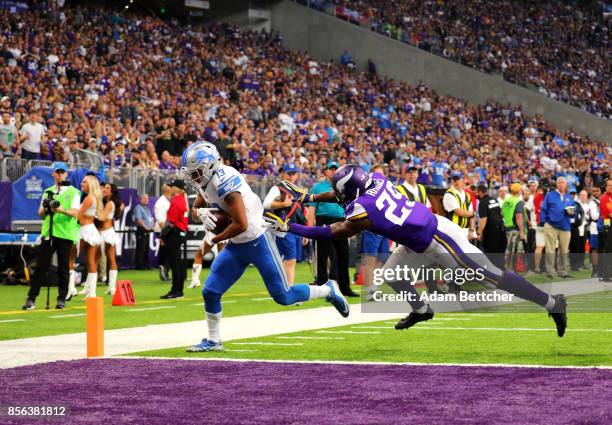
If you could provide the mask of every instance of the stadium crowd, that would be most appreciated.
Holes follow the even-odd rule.
[[[579,135],[556,130],[541,117],[526,117],[518,107],[493,103],[477,106],[449,96],[441,96],[424,85],[414,86],[378,76],[373,68],[363,73],[343,64],[318,62],[306,54],[283,49],[281,35],[245,31],[231,25],[213,25],[201,31],[148,16],[117,14],[107,9],[78,7],[43,11],[35,9],[20,14],[1,13],[0,59],[4,62],[0,75],[2,123],[0,127],[0,146],[5,155],[73,162],[78,147],[99,155],[106,165],[156,169],[177,169],[183,148],[197,139],[214,142],[225,160],[249,175],[276,175],[281,167],[290,162],[297,163],[302,173],[320,178],[328,161],[353,162],[369,167],[384,163],[391,180],[398,180],[402,165],[413,165],[419,169],[419,183],[446,186],[450,174],[460,172],[469,184],[484,183],[491,187],[533,179],[551,183],[557,175],[564,175],[576,189],[604,183],[611,155],[605,144]],[[590,63],[597,63],[598,55],[591,55]]]
[[[511,1],[455,0],[447,1],[425,0],[410,1],[404,0],[303,0],[300,2],[322,10],[332,7],[336,16],[355,23],[369,26],[375,31],[488,73],[500,73],[507,81],[536,89],[547,96],[581,108],[606,119],[612,119],[612,84],[609,77],[612,73],[612,65],[609,59],[612,54],[611,20],[604,20],[600,2],[570,2],[562,0],[546,1]]]

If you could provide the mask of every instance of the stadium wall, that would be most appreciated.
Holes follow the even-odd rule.
[[[380,74],[417,85],[421,80],[440,93],[465,99],[472,103],[483,104],[489,99],[502,103],[521,105],[524,111],[530,115],[541,114],[552,124],[562,130],[574,129],[578,133],[612,144],[612,121],[602,119],[567,104],[553,100],[534,91],[503,81],[501,76],[488,75],[433,54],[408,45],[293,2],[285,0],[271,5],[272,21],[272,29],[280,31],[285,47],[307,52],[316,59],[337,61],[346,49],[360,68],[364,68],[369,58],[375,63]]]

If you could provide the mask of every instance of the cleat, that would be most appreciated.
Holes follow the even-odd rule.
[[[200,343],[191,347],[187,348],[186,352],[198,352],[219,351],[223,351],[224,349],[223,343],[221,341],[217,343],[206,339],[203,339]]]
[[[66,302],[70,301],[73,297],[78,295],[78,293],[77,289],[73,287],[74,288],[69,288],[68,293],[65,300]]]
[[[26,302],[22,307],[23,310],[29,310],[27,311],[33,310],[36,308],[34,300],[32,300],[28,298],[26,301]]]
[[[196,280],[192,280],[189,286],[188,285],[188,289],[193,289],[197,287],[201,286],[201,284],[200,282]]]
[[[180,299],[184,298],[184,295],[181,293],[168,293],[168,294],[161,296],[160,295],[160,299]]]
[[[567,326],[567,298],[562,294],[558,294],[553,296],[555,300],[555,304],[553,308],[549,313],[549,317],[551,317],[554,321],[557,329],[557,333],[559,337],[563,337]]]
[[[348,317],[350,312],[349,305],[344,296],[342,295],[336,282],[332,280],[330,280],[324,284],[330,288],[330,293],[326,300],[332,304],[343,317]]]
[[[166,268],[162,265],[160,265],[159,268],[159,274],[160,280],[164,281],[168,281],[169,279],[169,277]]]
[[[421,314],[421,313],[412,312],[407,316],[405,318],[401,319],[396,323],[395,328],[396,330],[400,330],[407,329],[411,327],[420,322],[429,320],[434,317],[434,312],[429,305],[426,312]]]
[[[65,302],[61,300],[58,300],[55,308],[59,310],[64,309],[65,309]]]

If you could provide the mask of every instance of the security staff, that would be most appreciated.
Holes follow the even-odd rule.
[[[410,200],[422,203],[431,210],[431,204],[427,196],[426,189],[424,185],[417,183],[418,173],[418,169],[413,166],[408,167],[406,164],[402,170],[402,174],[403,182],[396,186],[399,192]]]
[[[67,174],[67,165],[62,162],[56,162],[52,165],[54,185],[46,189],[43,193],[38,213],[43,220],[41,235],[42,239],[37,258],[37,267],[33,277],[26,302],[22,309],[32,311],[35,307],[35,301],[43,283],[47,283],[49,267],[53,253],[57,253],[58,264],[59,290],[57,300],[56,309],[63,309],[68,291],[69,275],[69,261],[72,248],[79,240],[79,225],[77,219],[80,203],[80,191],[65,181]]]
[[[352,297],[358,295],[351,290],[349,279],[349,252],[348,239],[336,239],[332,240],[316,240],[317,266],[317,275],[316,284],[323,285],[331,278],[335,278],[343,295]],[[328,202],[319,202],[313,204],[315,212],[316,225],[320,226],[327,225],[344,220],[344,210],[339,204]],[[325,173],[325,179],[315,184],[310,191],[312,194],[323,193],[333,190],[331,182],[335,172],[339,167],[338,163],[334,161],[328,161]],[[331,258],[331,270],[328,270],[328,262]],[[310,218],[314,214],[309,214]]]
[[[432,211],[432,207],[427,194],[425,186],[417,183],[419,173],[417,168],[413,166],[404,165],[402,169],[402,176],[403,182],[397,185],[396,187],[400,193],[407,197],[410,201],[422,203]],[[433,293],[439,291],[437,284],[433,279],[426,279],[425,282],[428,292]]]
[[[300,203],[295,202],[291,196],[283,186],[279,184],[272,186],[263,201],[263,207],[267,210],[284,219],[299,224],[306,224],[303,208]],[[291,233],[287,233],[284,237],[276,237],[276,243],[280,254],[282,258],[287,280],[289,285],[293,285],[295,276],[295,268],[299,253],[301,252],[302,241],[308,241],[307,239],[303,239],[299,236]],[[288,163],[283,168],[283,172],[281,176],[281,180],[286,180],[295,183],[297,179],[299,169],[295,163]]]
[[[468,238],[471,239],[474,232],[475,220],[475,212],[472,205],[471,199],[468,193],[464,191],[464,183],[462,178],[462,174],[458,172],[451,173],[451,186],[446,192],[443,198],[443,205],[447,218],[460,226],[463,230]]]
[[[168,185],[172,188],[172,196],[165,226],[161,233],[163,239],[166,246],[166,252],[169,257],[169,263],[171,268],[172,280],[172,285],[170,290],[167,294],[160,297],[162,299],[168,299],[183,298],[183,289],[186,276],[186,269],[182,260],[182,256],[183,246],[186,240],[186,234],[188,226],[188,207],[187,198],[185,192],[185,181],[177,179]]]

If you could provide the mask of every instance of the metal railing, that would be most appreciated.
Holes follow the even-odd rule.
[[[140,195],[145,193],[151,196],[160,196],[162,185],[176,178],[182,178],[179,170],[160,170],[125,167],[109,167],[104,170],[104,181],[115,184],[119,187],[134,188]],[[13,158],[3,158],[0,162],[0,181],[16,181],[28,172],[35,166],[52,167],[52,161],[36,160],[25,160]],[[244,175],[245,179],[255,193],[263,199],[271,187],[278,182],[278,177],[272,176]],[[99,163],[97,167],[90,161],[70,164],[70,168],[86,168],[95,171],[99,171]],[[305,187],[311,187],[314,183],[314,179],[310,176],[304,175],[297,183]],[[188,187],[189,195],[195,192]]]

